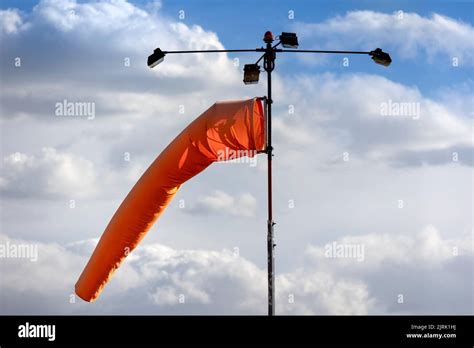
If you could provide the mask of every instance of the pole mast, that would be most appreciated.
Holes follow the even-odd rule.
[[[267,176],[268,186],[268,209],[267,232],[267,258],[268,270],[267,274],[268,278],[268,315],[272,317],[275,313],[275,285],[274,262],[274,225],[272,209],[272,159],[273,155],[271,123],[272,117],[272,85],[271,74],[274,68],[275,55],[275,51],[272,46],[273,36],[271,32],[265,32],[264,42],[266,43],[266,48],[264,58],[264,68],[267,73],[267,100],[266,104],[267,108],[267,137],[266,142],[267,164],[268,178]]]

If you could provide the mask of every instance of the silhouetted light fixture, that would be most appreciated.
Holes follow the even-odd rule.
[[[282,33],[279,37],[279,39],[283,47],[288,48],[298,48],[298,39],[296,34],[295,33],[283,32]]]
[[[160,48],[156,48],[154,51],[154,53],[148,57],[147,63],[150,68],[153,68],[163,61],[165,56],[165,53],[162,52]]]
[[[390,56],[388,53],[384,52],[379,48],[378,48],[369,53],[374,61],[376,63],[385,66],[389,66],[392,61]]]
[[[259,80],[260,68],[261,67],[257,64],[246,64],[244,67],[244,77],[243,81],[246,85],[249,84],[257,84]]]

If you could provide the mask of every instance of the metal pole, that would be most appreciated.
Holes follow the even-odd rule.
[[[272,94],[271,73],[274,68],[275,53],[272,47],[271,42],[267,42],[266,52],[264,59],[264,68],[267,73],[267,136],[267,144],[266,149],[267,153],[268,175],[268,209],[267,232],[267,240],[268,288],[268,315],[272,317],[275,313],[275,286],[274,263],[274,256],[273,252],[275,247],[274,240],[274,224],[272,210],[272,158],[273,154],[271,126]]]

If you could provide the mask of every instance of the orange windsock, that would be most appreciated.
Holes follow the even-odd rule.
[[[87,301],[92,301],[96,299],[114,272],[128,254],[135,248],[165,209],[183,183],[202,171],[215,161],[227,160],[245,156],[253,157],[260,150],[264,149],[264,119],[262,103],[258,98],[248,100],[223,102],[217,102],[185,128],[160,154],[141,177],[124,200],[110,221],[92,255],[75,286],[76,295]]]

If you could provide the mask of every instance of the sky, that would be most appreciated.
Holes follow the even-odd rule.
[[[297,32],[301,49],[372,50],[381,46],[394,60],[388,68],[373,63],[368,56],[282,54],[277,56],[273,90],[274,205],[276,248],[276,314],[474,314],[473,195],[473,5],[472,1],[264,1],[170,1],[77,1],[71,0],[1,1],[0,11],[0,89],[0,314],[266,314],[266,158],[238,163],[217,163],[183,185],[173,201],[137,248],[121,266],[96,302],[86,303],[74,295],[74,285],[112,215],[143,172],[179,132],[216,101],[248,98],[266,95],[265,78],[256,85],[242,84],[242,66],[259,58],[254,54],[229,54],[168,56],[156,69],[148,69],[145,58],[155,50],[260,48],[265,30]],[[57,104],[87,102],[89,114],[72,116],[57,114]],[[28,253],[16,258],[9,251],[23,247]]]

